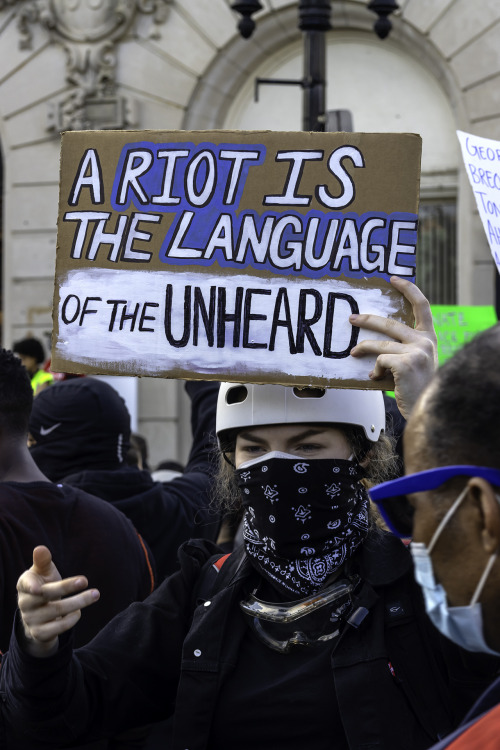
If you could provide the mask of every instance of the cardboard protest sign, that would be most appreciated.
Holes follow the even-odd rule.
[[[469,181],[475,196],[477,206],[497,269],[500,273],[500,142],[477,136],[461,131],[457,131]]]
[[[478,333],[496,324],[497,320],[495,308],[491,306],[432,305],[431,308],[438,346],[438,359],[440,366],[466,343],[472,339]]]
[[[54,310],[53,368],[59,371],[133,375],[381,388],[367,378],[374,361],[348,356],[361,332],[349,323],[349,314],[371,312],[413,324],[411,307],[389,283],[391,274],[414,280],[421,138],[410,134],[384,134],[200,131],[90,131],[63,133]],[[363,332],[363,338],[380,336]]]

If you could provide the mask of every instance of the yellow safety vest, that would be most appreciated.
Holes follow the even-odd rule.
[[[31,383],[34,393],[36,393],[37,389],[41,384],[46,383],[52,382],[54,378],[52,374],[43,370],[39,369],[31,379]]]

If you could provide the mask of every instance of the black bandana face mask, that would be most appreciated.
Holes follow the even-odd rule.
[[[365,538],[368,528],[368,494],[360,482],[364,472],[355,461],[336,459],[315,459],[310,461],[278,452],[272,452],[240,466],[235,472],[245,508],[244,525],[244,537],[246,550],[256,568],[283,592],[297,596],[314,594],[322,588],[329,577],[343,565]]]

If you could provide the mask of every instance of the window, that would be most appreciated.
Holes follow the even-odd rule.
[[[456,304],[457,300],[456,232],[456,202],[452,200],[444,201],[424,201],[420,203],[419,214],[419,224],[417,250],[417,266],[416,283],[432,304]]]

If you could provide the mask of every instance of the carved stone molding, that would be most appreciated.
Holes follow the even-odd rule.
[[[60,44],[66,52],[66,80],[72,87],[71,93],[65,98],[51,104],[49,115],[49,129],[85,129],[95,127],[126,127],[133,124],[126,114],[130,109],[128,103],[116,96],[116,45],[131,29],[139,14],[144,14],[152,17],[148,37],[154,39],[159,38],[159,26],[166,21],[173,0],[32,0],[22,4],[18,14],[18,26],[21,49],[31,49],[33,40],[33,27],[37,24],[49,31],[51,42]],[[0,0],[0,9],[16,4],[16,0]]]
[[[175,0],[31,0],[31,2],[24,3],[19,15],[19,29],[21,33],[21,46],[26,47],[30,45],[32,40],[30,24],[38,23],[48,29],[54,40],[66,42],[95,43],[107,39],[115,41],[122,37],[130,27],[138,13],[150,15],[152,20],[150,37],[159,38],[158,26],[166,21],[170,7]],[[18,0],[0,0],[0,10],[9,5],[20,4]]]

